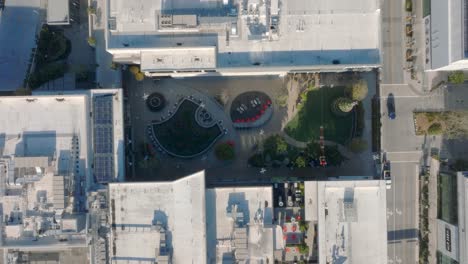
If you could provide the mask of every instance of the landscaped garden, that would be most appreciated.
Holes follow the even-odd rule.
[[[319,158],[321,155],[320,145],[315,142],[308,143],[307,147],[303,149],[288,145],[286,141],[279,135],[274,135],[267,138],[263,143],[261,148],[253,155],[248,160],[249,164],[254,167],[272,167],[276,168],[284,166],[292,168],[319,167]],[[336,146],[325,146],[325,151],[327,159],[327,164],[330,166],[340,166],[346,159],[339,151]]]
[[[354,122],[354,118],[351,113],[338,115],[333,112],[333,106],[336,100],[345,96],[346,87],[336,87],[332,88],[327,87],[319,89],[310,89],[301,97],[301,101],[298,105],[299,109],[297,115],[285,126],[285,132],[290,136],[298,141],[307,142],[320,139],[320,126],[324,126],[324,133],[325,139],[342,144],[346,144],[352,137]],[[342,105],[346,105],[347,102],[342,102]]]
[[[37,47],[35,55],[35,67],[33,72],[27,77],[26,81],[30,88],[34,89],[49,81],[62,77],[67,69],[67,65],[63,60],[67,58],[71,51],[71,43],[64,35],[62,31],[52,29],[48,26],[44,25],[39,35],[37,42]]]
[[[222,134],[221,129],[217,123],[210,127],[202,127],[197,121],[195,117],[196,110],[200,107],[198,104],[190,100],[183,100],[180,104],[175,113],[167,120],[159,123],[154,123],[152,126],[154,134],[158,142],[169,154],[180,157],[187,158],[193,157],[202,153],[214,144],[214,143]]]
[[[414,118],[416,126],[416,135],[422,135],[426,134],[431,135],[440,135],[444,134],[449,138],[461,138],[468,137],[468,111],[449,111],[445,112],[414,112]]]

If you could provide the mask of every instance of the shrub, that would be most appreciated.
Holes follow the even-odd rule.
[[[304,221],[300,221],[299,224],[299,228],[301,232],[305,233],[308,229],[308,224]]]
[[[264,141],[264,146],[265,154],[269,154],[273,159],[278,159],[278,157],[286,153],[288,149],[288,145],[284,139],[280,136],[278,135],[274,135],[269,137]]]
[[[226,143],[220,143],[222,144],[218,144],[215,148],[215,153],[216,157],[220,160],[226,161],[229,160],[233,160],[235,156],[234,146],[232,144]]]
[[[430,135],[438,135],[442,134],[443,130],[442,125],[439,123],[433,123],[432,126],[431,124],[427,130],[427,133]]]
[[[287,105],[287,103],[288,95],[282,95],[276,98],[276,103],[281,107],[286,107]]]
[[[463,83],[465,79],[464,77],[464,73],[461,71],[454,71],[456,72],[451,72],[448,77],[448,82],[454,84],[459,84]]]
[[[96,45],[96,39],[93,37],[88,37],[87,41],[88,43],[91,47],[95,47]]]
[[[308,248],[307,244],[303,243],[299,245],[299,252],[302,254],[308,254],[309,250],[309,246]]]
[[[301,168],[307,167],[306,166],[306,161],[304,157],[300,156],[298,156],[295,161],[295,163],[294,161],[296,167]]]
[[[427,119],[428,122],[432,123],[440,114],[441,113],[430,112],[426,112],[425,115]]]

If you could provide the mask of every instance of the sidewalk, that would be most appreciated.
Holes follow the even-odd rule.
[[[97,66],[96,69],[96,83],[99,88],[122,88],[122,71],[119,69],[115,70],[111,69],[112,61],[112,55],[106,51],[105,34],[105,28],[106,24],[101,22],[102,11],[104,8],[104,0],[93,1],[96,3],[96,14],[91,16],[92,34],[96,41],[95,53]]]
[[[437,262],[436,256],[435,252],[437,251],[437,200],[438,195],[437,181],[440,165],[439,161],[435,159],[431,159],[430,173],[429,180],[429,216],[428,214],[429,220],[429,250],[430,254],[429,259],[429,264],[436,264]]]

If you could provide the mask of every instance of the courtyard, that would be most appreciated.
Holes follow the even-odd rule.
[[[182,79],[169,78],[136,80],[129,71],[124,76],[124,87],[127,98],[128,123],[127,127],[127,176],[129,181],[172,180],[200,170],[206,170],[207,185],[260,184],[286,180],[323,178],[342,175],[374,175],[371,147],[364,143],[358,152],[349,145],[360,126],[359,140],[371,142],[371,114],[370,99],[375,93],[376,72],[354,73],[333,73],[288,75],[283,77],[273,76],[251,77],[198,77]],[[335,115],[331,109],[336,98],[345,97],[345,88],[352,80],[366,80],[370,93],[360,102],[363,114],[360,118],[356,107],[343,115]],[[324,129],[325,139],[325,152],[321,151],[319,142],[321,125]],[[328,167],[319,167],[319,158],[322,154],[326,156]],[[226,154],[224,159],[219,156],[231,147],[234,154]],[[209,123],[203,126],[197,118],[203,118]],[[156,93],[161,96],[157,99],[150,97]],[[250,162],[255,156],[260,163]]]

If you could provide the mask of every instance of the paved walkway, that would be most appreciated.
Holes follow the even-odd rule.
[[[332,141],[324,140],[324,144],[327,146],[337,146],[338,149],[342,155],[349,159],[352,159],[356,157],[356,154],[351,152],[346,147],[342,145]],[[283,131],[279,134],[283,137],[288,144],[294,146],[298,148],[306,148],[306,147],[308,143],[306,142],[299,141],[293,138],[288,135]],[[317,143],[319,143],[318,140]]]
[[[435,252],[437,251],[437,207],[438,203],[437,199],[438,195],[437,181],[440,165],[439,161],[435,159],[431,159],[431,164],[429,180],[429,196],[428,194],[429,200],[429,249],[430,254],[429,259],[429,264],[436,264],[437,262],[436,256]]]
[[[103,88],[122,88],[122,74],[121,70],[115,70],[111,69],[112,61],[112,55],[106,51],[105,38],[105,23],[101,23],[101,19],[102,11],[104,8],[105,0],[96,0],[96,15],[92,15],[92,23],[93,35],[96,40],[95,55],[96,65],[97,63],[96,72],[96,80],[98,87]]]

